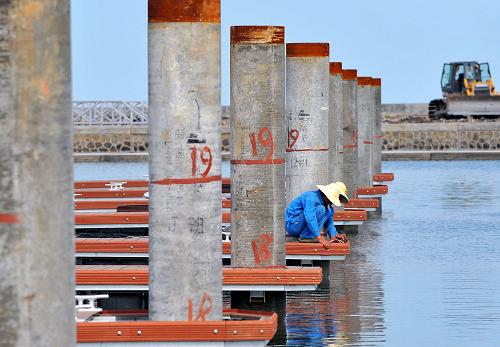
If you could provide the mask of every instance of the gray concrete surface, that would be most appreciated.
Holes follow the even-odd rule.
[[[317,184],[325,185],[329,183],[329,97],[329,45],[324,43],[287,43],[286,73],[286,117],[288,136],[288,146],[286,156],[286,197],[287,205],[299,195],[305,191],[315,189]]]
[[[329,93],[329,182],[343,181],[343,147],[343,107],[342,84],[342,63],[338,62],[330,62]]]
[[[230,84],[232,117],[231,118],[231,197],[232,201],[231,212],[232,251],[231,267],[285,266],[285,254],[285,147],[286,135],[284,114],[285,110],[285,62],[284,27],[231,27],[231,80]],[[231,308],[272,311],[278,313],[278,329],[271,343],[282,345],[286,343],[286,292],[264,292],[264,301],[250,301],[250,292],[231,292]]]
[[[374,114],[372,111],[372,96],[371,77],[358,77],[357,82],[357,112],[358,134],[358,147],[357,145],[358,155],[357,159],[358,161],[357,167],[358,171],[358,187],[367,187],[372,185],[372,153],[374,129]]]
[[[372,81],[372,102],[374,114],[374,129],[373,140],[374,144],[372,147],[372,162],[373,174],[381,173],[382,149],[383,141],[382,124],[381,101],[381,78],[374,78]]]
[[[397,104],[382,104],[382,112],[386,113],[399,114],[405,114],[424,115],[428,115],[428,103],[401,103]]]
[[[356,106],[357,91],[356,70],[343,70],[342,92],[343,98],[343,179],[348,191],[349,196],[353,196],[358,186],[358,171],[357,167],[358,163],[357,157],[358,135],[358,130]]]
[[[150,0],[148,33],[149,73],[149,168],[150,175],[149,244],[149,315],[152,320],[222,320],[222,314],[221,213],[220,112],[220,16],[214,15],[216,19],[203,17],[210,11],[218,9],[205,8],[205,1],[186,1],[186,7],[177,6],[173,14],[168,8],[164,14],[160,5],[155,8]],[[191,6],[197,7],[191,22],[178,21],[171,15],[176,14],[183,18],[191,16]],[[162,4],[168,7],[168,2]]]
[[[232,110],[231,127],[231,174],[232,180],[231,191],[232,205],[231,212],[232,256],[231,265],[235,267],[247,267],[285,265],[285,229],[284,222],[285,200],[285,121],[283,116],[285,111],[285,60],[284,27],[231,27],[231,106]]]
[[[21,347],[28,346],[75,346],[73,213],[72,202],[73,181],[72,158],[73,151],[72,142],[71,96],[70,26],[69,1],[65,0],[0,1],[0,260],[0,345]]]

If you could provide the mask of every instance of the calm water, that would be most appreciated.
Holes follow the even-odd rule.
[[[396,180],[389,188],[390,193],[383,201],[384,215],[379,219],[372,219],[355,235],[351,236],[351,254],[346,261],[332,264],[330,289],[288,295],[287,312],[288,346],[500,346],[500,161],[447,162],[385,162],[383,171],[396,173]],[[147,164],[112,164],[77,164],[75,170],[76,179],[141,178],[147,173]],[[223,175],[229,175],[228,167],[223,167]]]

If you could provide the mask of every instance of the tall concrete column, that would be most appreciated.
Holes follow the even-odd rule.
[[[362,187],[372,186],[372,158],[373,136],[374,132],[373,125],[374,116],[372,112],[372,102],[371,77],[357,77],[357,110],[358,136],[358,144],[357,148],[358,152],[358,185]]]
[[[274,26],[237,26],[231,28],[231,171],[232,182],[231,189],[232,206],[231,210],[232,254],[231,264],[235,267],[249,267],[279,265],[285,265],[285,234],[284,229],[285,193],[285,123],[284,119],[285,95],[284,85],[285,73],[284,27]]]
[[[305,191],[315,189],[316,184],[328,184],[329,176],[329,90],[329,43],[288,43],[287,48],[286,81],[286,116],[288,136],[286,159],[286,195],[287,205],[295,198]]]
[[[73,199],[73,159],[71,103],[70,17],[68,0],[20,0],[0,2],[0,250],[0,346],[75,346],[74,284]]]
[[[284,27],[276,26],[238,26],[231,28],[231,173],[232,180],[231,189],[232,206],[231,211],[232,254],[231,265],[237,267],[285,266],[285,147],[286,135],[284,114],[285,110],[285,62]],[[266,292],[263,302],[259,303],[252,300],[249,292],[236,291],[231,293],[231,305],[233,308],[275,311],[279,316],[278,330],[272,341],[283,345],[286,341],[286,292]]]
[[[381,100],[381,78],[372,78],[372,103],[374,110],[374,130],[373,143],[374,141],[373,150],[373,174],[381,173],[382,151],[383,140],[382,127]]]
[[[330,62],[329,95],[329,182],[343,181],[343,127],[343,106],[342,83],[342,62]]]
[[[357,70],[342,70],[342,88],[343,110],[343,145],[342,149],[343,157],[343,178],[349,194],[353,195],[358,187],[358,171],[357,167],[358,163],[358,156],[357,152],[358,140],[357,107],[357,82],[356,78],[357,74]]]
[[[222,319],[221,210],[220,115],[220,0],[149,0],[148,52],[149,56],[149,170],[150,174],[149,257],[150,280],[149,287],[149,313],[152,320],[218,320]]]

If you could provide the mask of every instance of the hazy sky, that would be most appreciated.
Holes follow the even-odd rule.
[[[282,25],[286,26],[285,37],[287,42],[330,42],[331,60],[342,61],[345,68],[357,68],[360,75],[382,77],[383,103],[426,102],[441,95],[439,82],[443,62],[463,60],[478,60],[489,64],[500,91],[500,0],[420,0],[416,1],[394,0],[351,0],[347,1],[323,0],[222,0],[222,104],[229,104],[229,27],[233,25]],[[147,0],[71,0],[72,18],[73,100],[147,100]]]

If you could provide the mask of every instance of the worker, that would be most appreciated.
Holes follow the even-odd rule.
[[[347,195],[347,189],[344,183],[340,182],[337,182],[326,185],[316,185],[318,189],[304,192],[293,200],[286,209],[286,228],[287,236],[298,237],[299,242],[320,242],[326,250],[333,242],[346,242],[347,238],[342,234],[338,234],[333,221],[334,209],[332,205],[339,206],[349,201]],[[329,240],[324,236],[320,234],[323,227],[324,227],[331,240]]]

